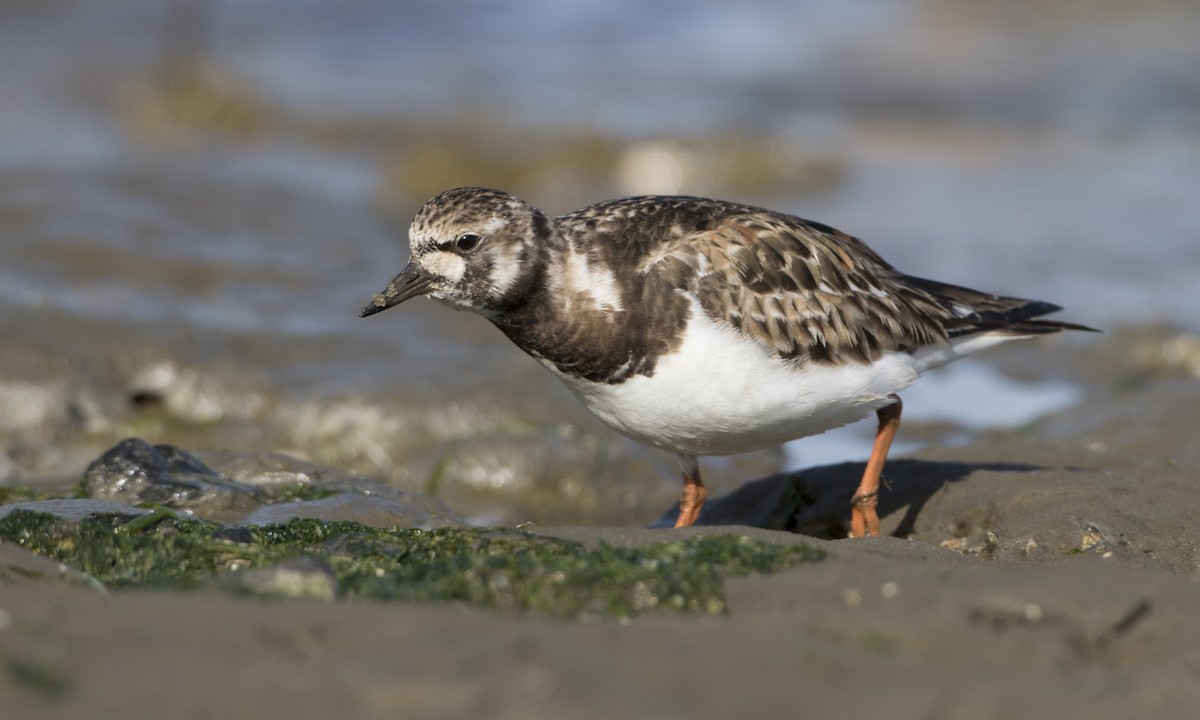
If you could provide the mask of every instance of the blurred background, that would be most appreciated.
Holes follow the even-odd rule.
[[[72,483],[88,462],[122,436],[243,452],[286,451],[408,488],[434,491],[475,522],[649,522],[679,491],[673,460],[620,439],[593,420],[549,376],[483,321],[422,301],[365,321],[356,313],[406,262],[406,224],[424,199],[461,184],[500,186],[555,214],[622,194],[686,192],[763,205],[828,223],[860,237],[904,271],[988,290],[1049,300],[1069,308],[1063,317],[1103,328],[1168,326],[1185,345],[1200,324],[1200,9],[1193,0],[1010,0],[746,0],[742,2],[209,0],[140,1],[0,0],[0,484]],[[998,371],[984,362],[934,379],[906,402],[906,417],[928,427],[917,441],[958,442],[972,431],[1026,422],[1079,397],[1068,368],[1028,352]],[[717,492],[768,472],[868,455],[870,427],[706,465]]]

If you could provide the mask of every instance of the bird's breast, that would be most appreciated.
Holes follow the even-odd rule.
[[[887,396],[909,386],[918,375],[912,356],[906,353],[888,353],[871,365],[856,364],[830,365],[781,360],[757,342],[705,314],[693,296],[689,316],[676,349],[659,357],[652,373],[632,376],[620,383],[597,382],[546,363],[596,416],[618,431],[638,441],[672,452],[695,455],[726,455],[767,447],[849,423],[890,402]]]

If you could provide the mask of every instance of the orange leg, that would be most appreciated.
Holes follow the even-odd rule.
[[[879,520],[876,510],[879,486],[883,468],[889,449],[900,423],[902,404],[898,396],[892,395],[893,403],[878,410],[877,414],[879,422],[872,452],[861,481],[851,501],[851,515],[849,537],[855,538],[880,535]]]
[[[692,526],[697,519],[704,504],[707,495],[707,491],[701,479],[697,458],[684,458],[683,481],[684,485],[679,504],[679,513],[675,524],[675,528]]]

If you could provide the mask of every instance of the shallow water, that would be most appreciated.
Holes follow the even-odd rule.
[[[861,237],[907,272],[1063,304],[1066,318],[1101,327],[1155,321],[1200,328],[1200,304],[1191,301],[1200,277],[1200,79],[1200,7],[1183,0],[1160,0],[1132,8],[1062,0],[1048,3],[840,2],[560,3],[539,0],[511,3],[177,2],[157,7],[135,2],[0,3],[0,213],[0,311],[38,319],[18,334],[76,358],[153,338],[201,368],[224,364],[269,380],[279,397],[313,399],[316,416],[372,423],[366,407],[422,430],[393,444],[364,441],[341,457],[373,457],[355,470],[398,478],[434,474],[462,440],[483,459],[466,477],[498,458],[484,439],[505,423],[532,423],[538,432],[505,436],[562,464],[578,463],[596,436],[611,455],[599,475],[670,474],[670,463],[600,430],[559,387],[484,322],[421,301],[366,322],[356,312],[404,263],[407,219],[426,196],[453,184],[499,184],[554,212],[634,191],[702,193],[766,205],[830,223]],[[1056,373],[1027,372],[1032,390],[978,365],[919,383],[906,397],[906,420],[973,430],[1014,425],[1073,401],[1075,391]],[[746,460],[711,462],[715,479],[866,455],[870,423]],[[122,328],[106,347],[58,319]],[[297,432],[245,443],[287,442],[320,456]],[[596,478],[586,473],[566,481],[565,497]],[[578,437],[558,431],[561,421],[583,429]],[[27,437],[4,438],[10,456]]]

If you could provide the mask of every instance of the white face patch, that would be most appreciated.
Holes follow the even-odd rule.
[[[447,284],[454,286],[462,281],[466,268],[466,263],[462,257],[451,252],[438,251],[425,254],[419,261],[420,266],[432,275],[445,280]]]

